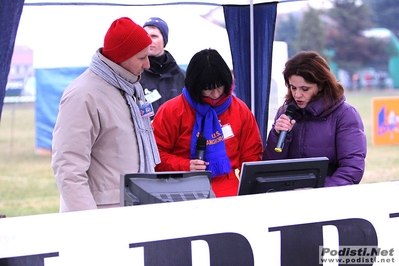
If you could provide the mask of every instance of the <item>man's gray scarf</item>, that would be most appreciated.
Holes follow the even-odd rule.
[[[160,158],[157,146],[155,140],[150,119],[149,117],[142,118],[139,107],[146,102],[142,88],[139,82],[133,83],[126,80],[119,75],[110,67],[100,59],[98,50],[94,55],[91,63],[89,67],[94,73],[116,88],[122,90],[128,104],[130,108],[138,143],[140,160],[139,172],[143,173],[148,172],[154,172],[154,166],[160,162]]]

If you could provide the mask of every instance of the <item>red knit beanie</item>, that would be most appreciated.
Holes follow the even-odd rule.
[[[141,51],[152,43],[152,41],[147,32],[142,27],[138,25],[129,18],[123,17],[116,20],[112,23],[105,36],[104,41],[104,45],[102,50],[102,54],[113,62],[118,63],[122,62],[130,58],[134,55]]]

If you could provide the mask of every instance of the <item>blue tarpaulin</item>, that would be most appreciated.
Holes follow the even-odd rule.
[[[36,94],[35,110],[36,118],[36,148],[41,149],[46,149],[51,150],[52,144],[52,134],[58,113],[58,106],[63,92],[70,82],[83,73],[86,67],[77,67],[75,68],[61,68],[39,69],[35,69],[36,87],[37,87]]]

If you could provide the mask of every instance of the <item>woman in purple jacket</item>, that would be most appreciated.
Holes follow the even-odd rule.
[[[337,186],[353,184],[357,184],[361,181],[365,167],[365,159],[367,151],[367,146],[362,119],[356,109],[345,101],[343,85],[339,84],[330,69],[326,60],[317,53],[312,51],[298,53],[287,61],[283,73],[286,85],[288,89],[283,106],[279,108],[272,128],[268,135],[267,144],[263,157],[264,160],[316,157],[324,156],[329,158],[329,167],[326,179],[325,186]],[[282,148],[275,150],[281,131],[287,132]],[[294,106],[292,114],[287,116],[286,110],[289,105]]]

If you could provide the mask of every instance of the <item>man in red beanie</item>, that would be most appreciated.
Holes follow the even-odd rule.
[[[120,175],[124,173],[147,172],[153,172],[155,166],[160,160],[151,125],[151,104],[146,101],[143,91],[139,81],[144,70],[149,68],[149,46],[152,42],[147,32],[141,27],[128,18],[122,17],[113,22],[105,35],[103,47],[96,51],[87,70],[70,84],[64,91],[59,107],[59,111],[53,134],[52,153],[52,166],[60,193],[60,212],[73,211],[120,206]]]

